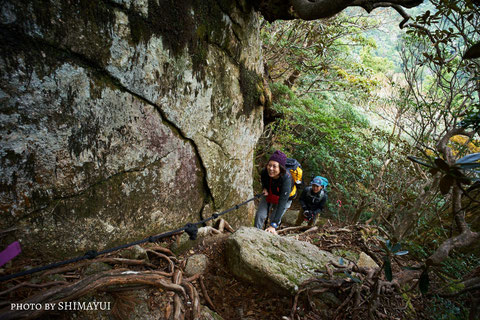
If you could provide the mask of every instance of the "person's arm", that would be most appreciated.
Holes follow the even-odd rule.
[[[261,172],[261,178],[262,192],[265,197],[268,196],[268,183],[269,179],[268,174],[266,168],[263,168]]]
[[[279,201],[276,207],[270,226],[274,227],[276,229],[280,223],[281,219],[283,215],[286,210],[286,206],[288,201],[289,195],[291,191],[291,182],[292,180],[290,174],[286,173],[283,177],[281,177],[282,181],[282,185],[280,190]]]
[[[308,209],[307,202],[307,195],[308,191],[306,187],[302,192],[300,197],[299,200],[300,206],[301,204],[302,209],[306,210]]]

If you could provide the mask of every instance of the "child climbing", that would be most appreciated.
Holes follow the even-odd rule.
[[[308,222],[308,226],[311,226],[315,224],[319,212],[323,210],[327,200],[328,196],[325,188],[328,184],[328,180],[325,178],[320,176],[316,176],[312,181],[310,186],[306,187],[303,191],[300,197],[299,201],[301,205],[302,209],[299,213],[296,223],[297,226],[301,225],[304,220]]]

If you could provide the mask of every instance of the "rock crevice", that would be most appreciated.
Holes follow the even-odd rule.
[[[0,50],[0,206],[1,214],[0,229],[17,228],[1,242],[20,240],[25,255],[41,253],[49,258],[69,256],[92,247],[107,247],[178,227],[212,211],[224,209],[252,196],[253,149],[262,129],[262,104],[258,98],[262,89],[258,84],[263,70],[257,14],[242,2],[223,5],[221,1],[171,1],[168,10],[162,10],[156,1],[107,0],[89,1],[32,0],[23,2],[6,0],[0,10],[1,38],[4,45]],[[230,215],[232,225],[250,223],[254,210],[251,204]]]

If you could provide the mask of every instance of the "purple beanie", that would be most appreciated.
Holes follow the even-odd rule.
[[[278,150],[276,150],[271,156],[269,160],[270,161],[274,161],[278,162],[284,169],[286,166],[286,162],[287,156],[282,152]]]

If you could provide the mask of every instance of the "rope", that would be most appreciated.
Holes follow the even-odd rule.
[[[109,253],[147,242],[155,242],[160,239],[172,236],[183,231],[187,232],[191,240],[195,240],[198,232],[198,226],[203,224],[211,220],[217,219],[218,217],[237,209],[242,206],[262,196],[262,194],[258,194],[253,197],[222,212],[212,214],[212,216],[195,223],[187,223],[184,227],[157,235],[148,237],[144,239],[125,244],[98,252],[94,250],[91,250],[87,252],[82,256],[58,262],[17,273],[0,277],[0,282],[43,271],[59,267],[68,264],[78,262],[84,260],[97,258],[97,256]]]

